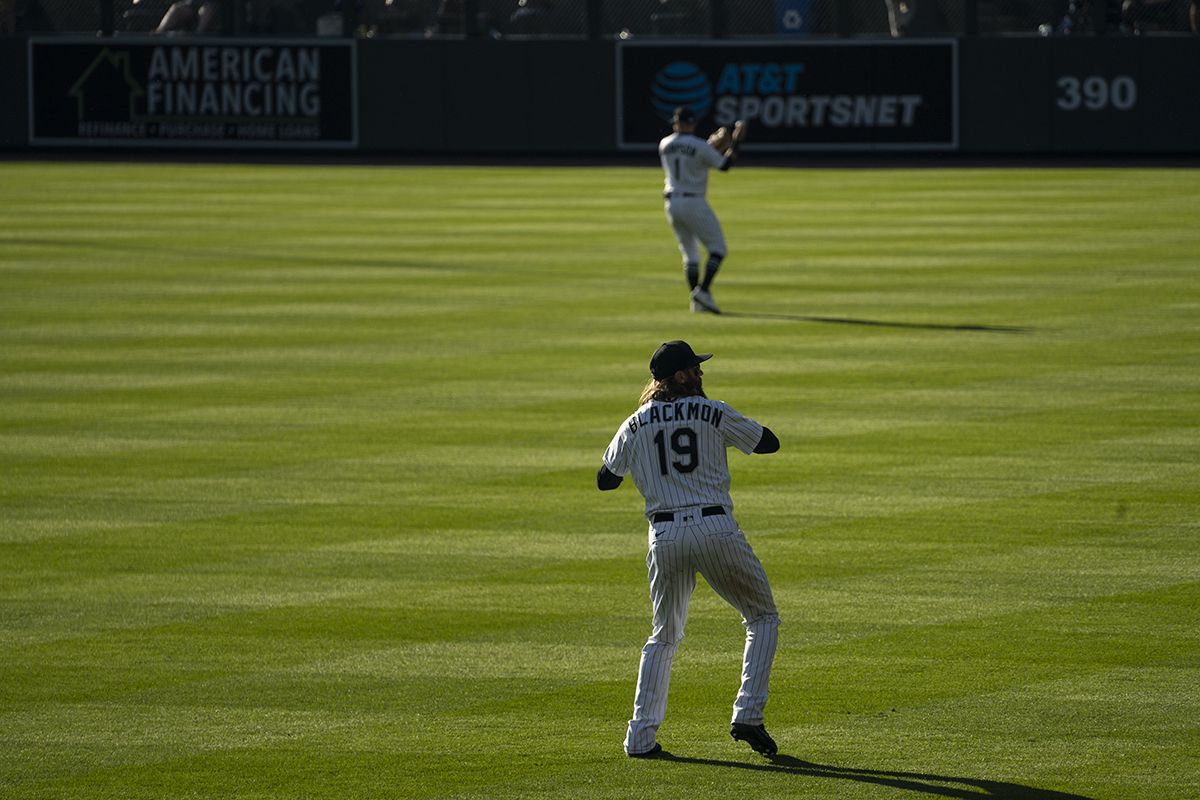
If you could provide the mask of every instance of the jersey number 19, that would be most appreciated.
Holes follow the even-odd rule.
[[[695,431],[689,427],[684,427],[672,431],[670,438],[670,448],[676,454],[687,459],[679,461],[671,461],[670,464],[677,472],[685,474],[694,471],[699,465],[699,453],[697,437]],[[660,430],[653,440],[657,447],[661,475],[668,475],[668,456],[666,442],[666,431]]]

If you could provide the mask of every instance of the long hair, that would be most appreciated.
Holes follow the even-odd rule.
[[[667,401],[696,396],[707,398],[707,396],[701,387],[678,383],[673,380],[674,375],[662,380],[652,378],[645,388],[639,401],[639,407],[653,401]]]

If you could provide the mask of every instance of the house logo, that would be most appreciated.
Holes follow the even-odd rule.
[[[120,122],[133,121],[137,113],[137,102],[146,95],[144,89],[132,75],[128,50],[115,52],[105,46],[67,93],[78,102],[78,122],[95,121]]]
[[[79,135],[88,137],[115,136],[142,138],[147,134],[145,123],[137,120],[139,101],[145,97],[145,91],[132,74],[130,55],[128,51],[115,51],[105,46],[67,92],[67,96],[76,100],[79,130]]]

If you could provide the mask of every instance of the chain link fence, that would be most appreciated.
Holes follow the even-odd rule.
[[[35,33],[85,33],[93,34],[102,29],[100,0],[17,0],[13,0],[17,31]]]
[[[1170,34],[1193,33],[1200,20],[1195,0],[0,0],[8,6],[18,33],[149,35],[167,26],[174,35],[278,36],[443,37],[484,36],[498,39],[536,37],[699,39],[712,38],[736,39],[809,37],[868,38],[1023,35],[1028,36]]]
[[[1195,27],[1200,21],[1196,16],[1197,0],[1107,0],[1103,4],[1089,0],[978,0],[979,34],[984,35],[1001,35],[1014,32],[1028,32],[1048,36],[1104,34],[1108,35],[1179,34],[1196,33]]]

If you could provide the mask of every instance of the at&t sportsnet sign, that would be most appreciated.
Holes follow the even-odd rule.
[[[927,42],[752,44],[693,43],[668,45],[621,42],[618,51],[618,146],[625,150],[653,149],[670,130],[671,109],[688,104],[697,111],[701,135],[742,118],[751,124],[746,150],[956,149],[957,143],[956,41]]]
[[[30,39],[30,131],[32,144],[352,147],[357,144],[355,104],[355,64],[353,40],[333,43],[279,40],[157,39],[146,41],[64,39]]]

